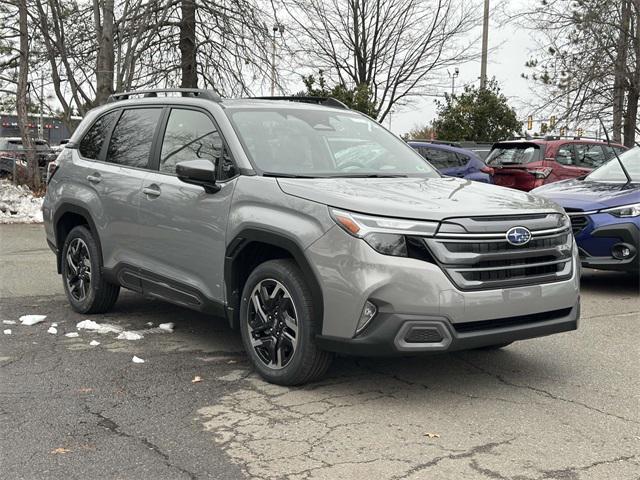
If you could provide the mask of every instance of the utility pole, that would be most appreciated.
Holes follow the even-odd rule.
[[[484,0],[484,15],[483,24],[482,47],[481,66],[480,85],[480,89],[485,89],[487,80],[487,68],[488,46],[489,13],[490,7],[489,0]]]
[[[282,37],[285,29],[284,24],[276,23],[273,27],[272,47],[271,78],[271,96],[275,96],[276,78],[276,49],[277,47],[276,36],[279,31]]]
[[[43,112],[44,106],[44,75],[41,71],[40,86],[40,114],[39,137],[40,139],[44,139],[44,116]]]
[[[451,93],[452,97],[455,93],[455,81],[456,79],[459,75],[459,69],[460,68],[456,67],[453,74],[451,73],[447,70],[448,74],[452,81]]]

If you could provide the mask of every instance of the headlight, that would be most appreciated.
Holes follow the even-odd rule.
[[[330,209],[331,216],[338,225],[349,234],[365,241],[375,250],[382,254],[396,256],[407,256],[406,235],[431,236],[435,234],[438,224],[437,222],[431,222],[390,218],[386,217],[377,217],[334,209]]]
[[[635,217],[640,216],[640,203],[633,204],[627,205],[611,208],[600,210],[600,212],[605,213],[609,213],[614,216],[622,218],[627,217]]]

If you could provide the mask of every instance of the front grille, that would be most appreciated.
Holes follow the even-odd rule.
[[[458,323],[454,323],[453,326],[458,333],[465,333],[486,330],[512,327],[551,320],[564,317],[570,314],[571,308],[562,309],[534,314],[481,321],[475,321]]]
[[[587,216],[577,215],[571,215],[570,218],[572,227],[572,231],[575,236],[579,235],[586,227],[588,225],[589,221]]]
[[[558,214],[546,214],[527,217],[483,217],[447,220],[448,231],[424,240],[436,261],[460,290],[473,290],[502,288],[558,281],[571,277],[572,271],[572,253],[573,239],[565,216]],[[509,229],[518,226],[526,227],[532,232],[532,239],[525,246],[515,246],[507,242],[506,233]]]

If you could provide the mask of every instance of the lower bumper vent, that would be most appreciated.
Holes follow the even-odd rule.
[[[443,341],[443,338],[439,331],[435,328],[425,327],[414,327],[409,330],[405,336],[404,341],[407,343],[438,343]]]

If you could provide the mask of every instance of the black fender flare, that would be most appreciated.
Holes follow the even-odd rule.
[[[85,207],[70,202],[66,202],[61,204],[57,207],[53,217],[53,229],[56,241],[56,259],[58,274],[62,274],[62,268],[61,261],[64,242],[60,242],[60,237],[58,229],[59,221],[65,214],[70,213],[76,214],[82,216],[86,221],[97,245],[100,255],[100,264],[103,265],[102,248],[96,225],[90,213]]]
[[[288,252],[297,263],[310,289],[316,308],[316,322],[319,329],[317,333],[322,333],[324,313],[324,307],[322,290],[316,275],[311,267],[302,247],[294,238],[285,234],[265,229],[253,228],[247,228],[238,233],[228,245],[226,249],[224,267],[224,278],[226,295],[227,319],[232,328],[238,327],[240,298],[241,292],[234,288],[238,281],[234,268],[234,264],[240,257],[245,247],[255,242],[272,245]]]

